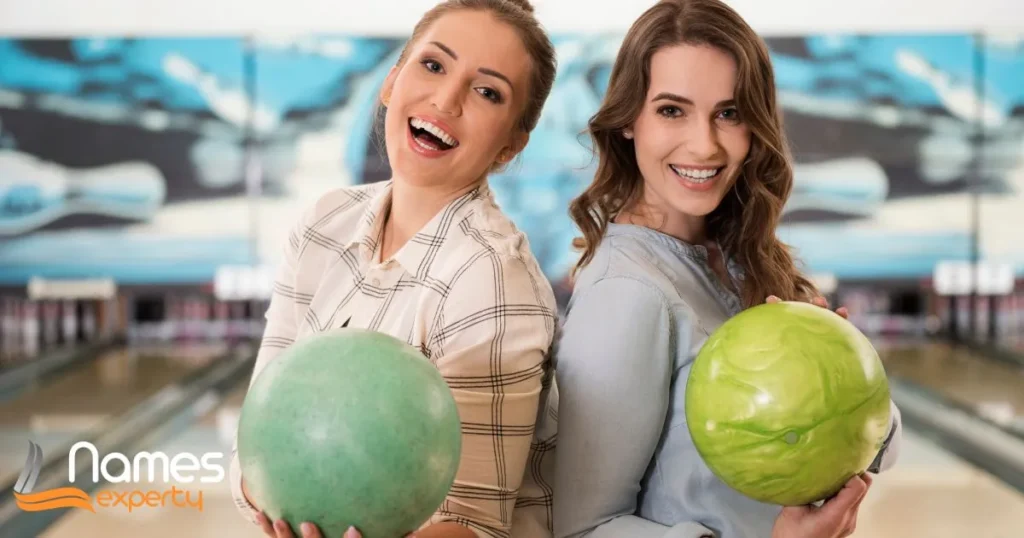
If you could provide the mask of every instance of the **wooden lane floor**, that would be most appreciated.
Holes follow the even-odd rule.
[[[50,451],[76,441],[105,421],[122,413],[158,393],[169,384],[180,379],[213,360],[225,350],[224,346],[176,348],[150,346],[118,348],[94,360],[77,366],[61,376],[22,392],[16,397],[0,404],[0,478],[16,477],[24,465],[30,440],[40,445],[45,459]]]

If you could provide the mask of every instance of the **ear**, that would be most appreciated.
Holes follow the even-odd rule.
[[[497,163],[503,165],[513,160],[526,146],[529,140],[529,133],[518,130],[512,136],[508,145],[499,152]]]
[[[529,133],[516,130],[509,141],[508,145],[498,153],[498,159],[495,164],[501,166],[510,163],[526,146],[526,144],[529,140]]]
[[[391,94],[398,72],[398,66],[392,66],[381,88],[379,97],[382,104],[386,107],[389,105]]]

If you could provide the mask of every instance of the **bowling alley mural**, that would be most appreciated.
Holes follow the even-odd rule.
[[[81,38],[61,40],[11,39],[0,41],[0,285],[22,285],[33,275],[56,277],[112,277],[124,284],[205,283],[221,265],[277,263],[288,231],[302,210],[330,188],[388,179],[386,155],[375,143],[378,91],[404,40],[329,35],[282,39],[227,36],[202,39]],[[1024,210],[1024,36],[916,35],[838,35],[769,38],[788,133],[796,159],[795,190],[786,208],[783,236],[811,272],[858,280],[927,278],[940,260],[969,258],[975,238],[982,259],[1011,263],[1024,276],[1024,243],[1019,239]],[[524,230],[551,281],[563,283],[576,255],[569,246],[576,232],[565,211],[570,200],[590,181],[596,163],[581,132],[600,103],[621,36],[558,36],[558,78],[540,122],[520,160],[490,180],[500,204]]]

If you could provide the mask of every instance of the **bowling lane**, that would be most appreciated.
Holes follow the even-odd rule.
[[[96,492],[95,499],[104,491],[123,493],[137,490],[166,492],[172,487],[189,492],[190,507],[182,493],[179,497],[181,506],[140,507],[129,512],[126,507],[97,508],[96,514],[80,510],[71,511],[39,536],[47,538],[78,538],[82,536],[145,536],[149,538],[179,538],[185,536],[190,538],[257,537],[263,534],[240,517],[231,499],[230,484],[226,479],[212,484],[183,483],[172,480],[128,486],[111,484]],[[227,394],[220,405],[209,411],[183,432],[145,449],[153,451],[163,451],[171,457],[184,452],[192,453],[198,457],[208,453],[222,453],[224,457],[212,461],[224,464],[225,468],[238,415],[248,382],[247,378]]]
[[[874,483],[860,510],[855,538],[899,538],[912,537],[945,538],[979,537],[990,538],[1019,538],[1024,527],[1024,496],[989,474],[966,463],[929,439],[912,430],[906,430],[898,466],[874,478]]]
[[[939,394],[948,399],[1007,429],[1024,434],[1024,367],[990,359],[964,348],[955,348],[945,343],[932,341],[890,341],[876,344],[889,376],[904,380]]]
[[[1020,538],[1019,530],[1024,527],[1024,496],[1006,486],[996,478],[964,462],[926,437],[911,430],[906,432],[899,466],[878,477],[860,512],[855,538],[904,538],[908,537],[955,538],[974,536],[989,538]],[[48,538],[76,538],[80,536],[147,536],[153,538],[176,538],[182,536],[198,538],[258,537],[262,534],[240,518],[231,501],[227,480],[205,485],[165,483],[144,487],[162,491],[171,486],[203,492],[202,513],[195,508],[171,507],[139,508],[130,513],[124,508],[99,510],[94,514],[78,510],[70,512],[41,536]],[[184,432],[153,448],[171,453],[230,452],[232,434],[245,392],[244,383],[236,387],[217,408],[210,411]],[[108,490],[124,493],[128,488],[109,485]]]
[[[17,476],[25,462],[28,439],[32,439],[41,447],[45,457],[52,450],[99,426],[102,421],[124,412],[157,393],[168,384],[182,378],[225,352],[225,345],[185,346],[132,346],[113,350],[94,360],[74,367],[64,375],[22,393],[15,398],[0,404],[0,477],[7,479]]]

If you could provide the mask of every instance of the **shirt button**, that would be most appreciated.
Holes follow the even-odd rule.
[[[372,284],[375,286],[379,286],[380,284],[380,280],[377,278],[373,278],[372,280]]]

